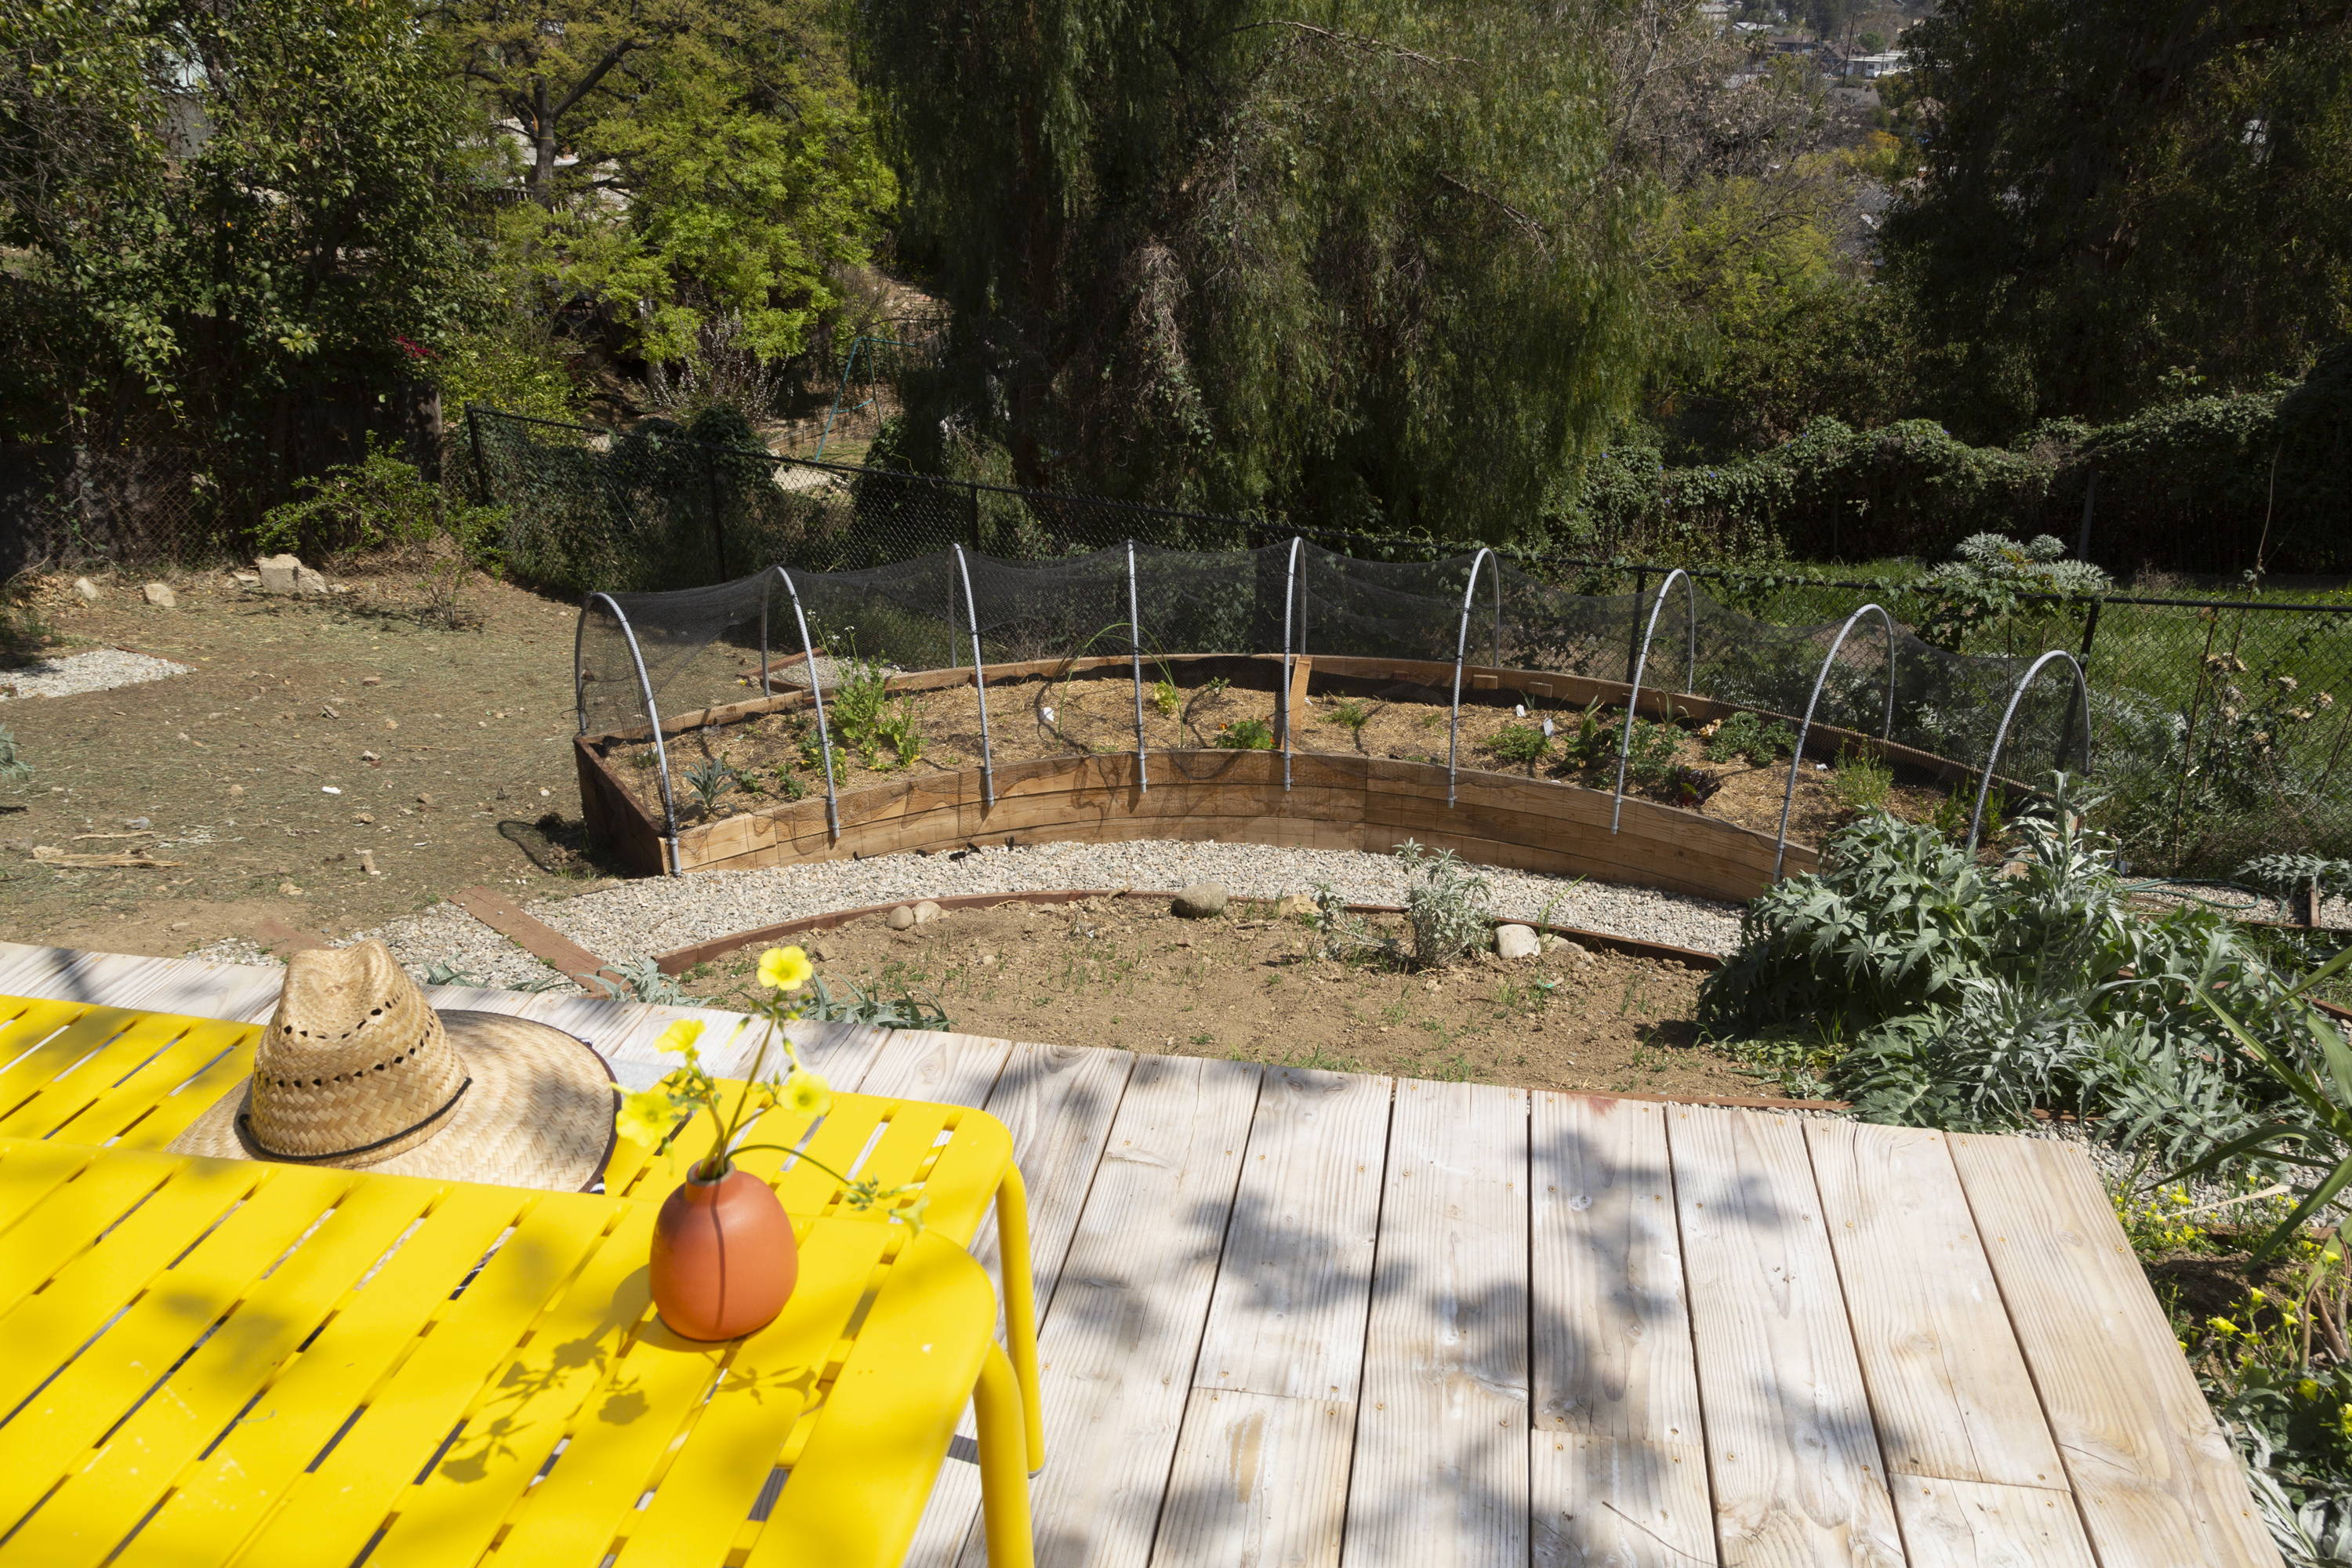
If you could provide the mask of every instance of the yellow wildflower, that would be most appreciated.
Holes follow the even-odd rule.
[[[2265,1294],[2260,1288],[2249,1288],[2246,1300],[2249,1303],[2257,1306],[2263,1304],[2268,1300]]]
[[[814,973],[814,966],[802,948],[796,945],[779,949],[771,949],[762,953],[758,965],[758,978],[761,984],[772,989],[787,992],[797,990],[805,985]]]
[[[643,1146],[656,1147],[667,1137],[676,1123],[676,1108],[669,1096],[656,1089],[625,1094],[615,1118],[615,1129],[620,1136]]]
[[[782,1085],[782,1102],[792,1111],[801,1115],[820,1116],[828,1113],[832,1105],[832,1092],[826,1081],[817,1074],[803,1068],[793,1072]]]
[[[2296,1386],[2296,1392],[2301,1398],[2307,1400],[2316,1399],[2321,1389],[2315,1380],[2306,1378],[2300,1381]]]
[[[2241,1331],[2238,1326],[2229,1318],[2216,1316],[2209,1319],[2209,1327],[2226,1338],[2236,1334]]]
[[[657,1050],[670,1054],[686,1054],[693,1051],[706,1026],[699,1019],[679,1019],[671,1023],[656,1040]]]

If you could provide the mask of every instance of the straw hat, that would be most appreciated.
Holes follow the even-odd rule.
[[[461,1011],[436,1013],[380,941],[300,952],[290,957],[278,1008],[256,1051],[253,1075],[214,1104],[169,1146],[177,1153],[298,1163],[564,1191],[585,1190],[598,1180],[613,1144],[617,1098],[606,1063],[586,1044],[548,1025],[502,1015]]]

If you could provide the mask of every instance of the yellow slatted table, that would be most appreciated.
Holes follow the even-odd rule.
[[[900,1563],[967,1399],[976,1406],[989,1557],[1000,1568],[1031,1563],[1020,1395],[994,1334],[995,1300],[983,1270],[947,1237],[861,1218],[801,1218],[802,1280],[782,1317],[756,1335],[714,1346],[678,1340],[650,1312],[645,1268],[656,1203],[0,1137],[0,1564],[272,1568],[365,1560],[374,1568],[449,1563],[843,1567]]]
[[[161,1151],[210,1105],[248,1077],[260,1026],[73,1003],[0,996],[0,1136]],[[1021,1391],[1031,1472],[1044,1464],[1026,1200],[1009,1131],[998,1120],[974,1109],[840,1092],[821,1121],[772,1110],[754,1128],[755,1141],[801,1147],[837,1169],[888,1185],[919,1185],[929,1199],[927,1227],[968,1247],[992,1204],[997,1216],[1006,1344]],[[690,1124],[674,1147],[658,1153],[620,1142],[604,1174],[607,1194],[660,1201],[709,1145],[706,1119]],[[740,1163],[770,1182],[794,1217],[838,1211],[839,1185],[812,1166],[769,1152],[747,1156]]]

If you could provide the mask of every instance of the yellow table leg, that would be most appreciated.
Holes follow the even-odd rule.
[[[1045,1437],[1039,1386],[1034,1283],[1024,1184],[1016,1165],[1008,1164],[996,1201],[1007,1345],[1023,1401],[1028,1473],[1035,1475],[1045,1464]]]
[[[988,1347],[974,1394],[985,1539],[990,1568],[1034,1568],[1028,1486],[1019,1409],[1021,1394],[1003,1350],[992,1342]]]

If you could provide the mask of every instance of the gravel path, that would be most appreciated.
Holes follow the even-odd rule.
[[[501,989],[544,991],[558,994],[581,994],[582,989],[455,904],[445,902],[338,941],[340,946],[372,938],[381,940],[418,983],[432,983],[436,963],[467,977],[446,983],[473,984]],[[238,939],[226,939],[193,951],[184,956],[205,962],[280,965],[283,960],[253,944]]]
[[[1062,843],[929,856],[902,854],[792,868],[646,879],[569,900],[534,904],[529,912],[606,959],[634,958],[826,910],[954,894],[1023,891],[1079,887],[1173,889],[1196,881],[1220,881],[1239,897],[1274,898],[1328,882],[1351,902],[1402,903],[1404,877],[1388,855],[1233,844],[1139,841],[1109,844]],[[1738,907],[1650,889],[1486,868],[1496,912],[1719,952],[1737,942]]]
[[[162,679],[188,673],[189,667],[156,658],[116,648],[103,649],[37,660],[18,669],[0,670],[0,700],[37,697],[61,697]]]

